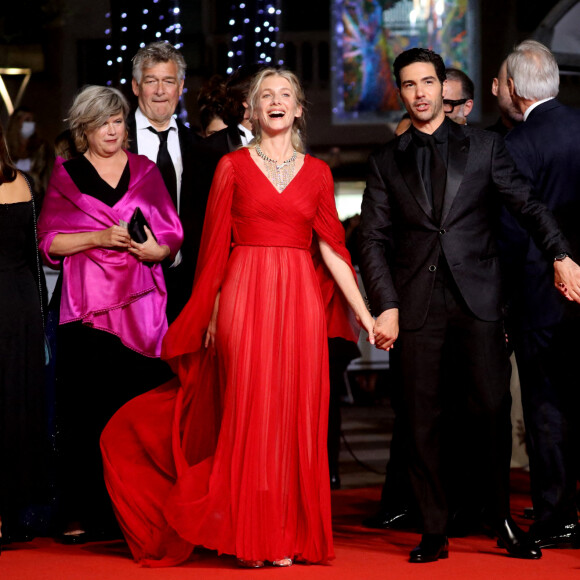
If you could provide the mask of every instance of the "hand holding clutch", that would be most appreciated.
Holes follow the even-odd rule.
[[[140,208],[136,207],[128,225],[128,232],[132,240],[138,243],[145,243],[147,240],[147,236],[144,227],[146,226],[151,232],[154,238],[156,239],[155,235]]]

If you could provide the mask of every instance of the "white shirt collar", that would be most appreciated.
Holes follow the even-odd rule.
[[[534,109],[541,104],[550,100],[554,99],[556,97],[548,97],[550,98],[543,99],[536,102],[529,106],[527,110],[525,112],[523,116],[524,123],[527,119],[532,110]]]
[[[140,109],[141,108],[137,108],[135,112],[135,116],[136,126],[137,130],[147,129],[148,127],[152,127],[151,123]],[[177,130],[178,129],[177,125],[176,120],[172,115],[169,122],[168,128]]]
[[[243,136],[241,132],[240,134],[242,141],[242,146],[246,146],[252,141],[254,137],[252,132],[241,124],[238,124],[238,128],[243,134]]]

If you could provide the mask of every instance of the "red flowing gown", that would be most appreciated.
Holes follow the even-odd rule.
[[[322,564],[333,558],[329,481],[326,446],[329,390],[327,336],[341,336],[356,341],[359,332],[344,299],[319,257],[317,239],[323,239],[350,265],[342,227],[336,214],[332,177],[326,164],[307,155],[302,168],[282,193],[278,193],[245,148],[224,157],[217,168],[210,195],[194,288],[190,301],[166,334],[163,356],[176,372],[178,378],[125,404],[110,421],[101,437],[106,482],[121,526],[135,559],[145,566],[169,566],[185,561],[197,545],[248,560],[276,560],[287,556]],[[215,350],[202,347],[217,292],[220,296]]]

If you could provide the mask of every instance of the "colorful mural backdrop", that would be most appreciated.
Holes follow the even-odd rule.
[[[401,109],[392,72],[392,63],[397,55],[408,48],[419,47],[429,48],[441,54],[447,66],[459,68],[474,78],[473,62],[478,43],[476,38],[474,22],[475,17],[470,0],[335,0],[333,8],[334,56],[333,79],[334,83],[333,116],[335,122],[370,122],[374,120],[395,120],[400,117]]]

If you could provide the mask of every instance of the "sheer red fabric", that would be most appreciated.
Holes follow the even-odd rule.
[[[358,332],[345,301],[319,257],[317,239],[323,239],[350,265],[350,259],[344,244],[344,232],[336,214],[331,173],[324,163],[307,155],[301,169],[283,193],[278,193],[249,155],[247,148],[223,157],[217,169],[210,196],[193,293],[185,309],[170,328],[164,342],[163,357],[170,362],[178,378],[129,402],[108,422],[101,439],[107,485],[122,529],[136,561],[149,566],[171,566],[187,560],[194,546],[199,545],[248,560],[274,560],[289,556],[317,564],[333,559],[329,484],[326,445],[329,393],[327,335],[357,340]],[[218,290],[220,294],[216,348],[204,349],[203,341]]]

